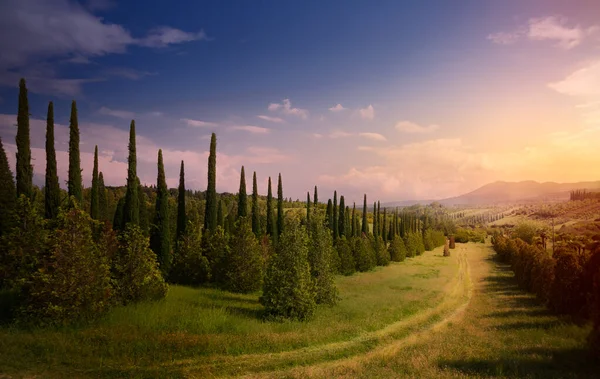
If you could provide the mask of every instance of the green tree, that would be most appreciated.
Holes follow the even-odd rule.
[[[168,207],[169,197],[169,192],[166,182],[162,150],[158,151],[158,165],[157,188],[154,219],[151,233],[150,244],[151,248],[156,255],[160,270],[165,278],[168,276],[171,266],[172,261],[170,240],[169,211]]]
[[[69,142],[69,159],[68,182],[68,197],[74,197],[77,202],[81,204],[83,200],[83,190],[81,169],[80,160],[80,136],[78,124],[77,108],[75,100],[72,100],[69,131],[70,135]]]
[[[186,204],[185,198],[186,196],[185,184],[184,161],[182,160],[181,162],[179,184],[178,191],[178,196],[177,203],[178,201],[177,216],[177,241],[185,234],[187,225]],[[206,229],[206,223],[205,226]]]
[[[268,179],[268,186],[267,203],[266,207],[267,217],[266,226],[268,235],[276,235],[276,231],[274,230],[275,226],[273,218],[273,203],[272,205],[273,200],[271,180],[271,176]]]
[[[215,231],[217,224],[217,213],[216,180],[216,134],[212,133],[211,137],[210,150],[208,161],[208,171],[205,212],[204,225],[205,230]]]
[[[90,215],[92,219],[97,220],[99,219],[99,190],[98,185],[99,187],[98,159],[98,148],[96,144],[94,154],[94,159],[92,179],[91,196],[90,203],[91,201],[90,210]]]
[[[338,254],[340,262],[339,263],[339,273],[343,275],[351,275],[356,272],[356,264],[353,253],[353,245],[356,238],[346,239],[345,237],[338,239],[335,243],[335,248]]]
[[[202,243],[202,253],[207,259],[209,263],[211,280],[221,286],[223,286],[226,281],[226,277],[227,263],[230,252],[229,247],[228,235],[223,228],[217,227],[213,233],[208,230],[204,230],[201,245]],[[231,232],[235,232],[235,217],[232,212],[229,213],[231,220],[234,224],[234,226],[230,228]]]
[[[265,308],[265,313],[267,317],[279,319],[283,318],[303,320],[311,318],[316,308],[315,298],[316,294],[308,260],[308,237],[306,228],[300,227],[297,220],[287,219],[286,224],[276,248],[276,254],[271,260],[264,279],[263,294],[260,298],[260,302]]]
[[[323,227],[324,221],[322,214],[315,213],[308,226],[310,238],[308,252],[308,260],[310,265],[311,273],[315,286],[316,294],[315,300],[317,304],[325,304],[334,305],[338,299],[338,293],[332,268],[333,259],[336,252],[333,247],[333,240],[329,230]]]
[[[315,186],[314,191],[314,205],[315,209],[317,208],[318,204],[318,193],[317,186]]]
[[[367,220],[367,197],[365,193],[364,196],[363,210],[362,219],[362,230],[360,231],[366,235],[368,235],[369,231]]]
[[[401,262],[405,260],[407,253],[405,245],[403,239],[401,238],[394,237],[390,243],[389,249],[390,259],[395,262]]]
[[[46,163],[45,186],[44,192],[45,196],[45,210],[44,214],[46,219],[55,219],[58,215],[60,203],[60,191],[59,182],[57,174],[57,166],[54,139],[54,119],[53,104],[51,101],[48,106],[46,136]]]
[[[378,221],[377,204],[378,203],[374,202],[373,213],[373,235],[377,240],[378,234]]]
[[[131,223],[135,225],[139,225],[139,215],[140,207],[138,193],[138,182],[136,164],[137,166],[136,149],[136,143],[135,122],[133,119],[130,126],[129,147],[128,168],[127,187],[125,197],[125,202],[123,212],[124,219],[123,224],[124,228],[127,224]]]
[[[356,236],[357,232],[355,225],[356,223],[356,205],[354,201],[353,205],[351,223],[351,233],[350,237],[352,237]]]
[[[263,233],[261,232],[260,217],[258,199],[258,193],[257,184],[256,171],[253,174],[253,182],[252,205],[252,230],[256,237],[258,237]]]
[[[283,201],[283,194],[281,174],[279,174],[278,179],[278,190],[277,213],[277,231],[278,237],[283,232],[284,224]]]
[[[142,186],[138,176],[137,180],[138,189],[137,189],[139,209],[139,227],[143,232],[145,236],[149,237],[150,227],[150,218],[149,201],[147,196],[144,190],[145,186]]]
[[[29,119],[29,109],[27,91],[25,79],[21,78],[19,84],[19,93],[18,108],[17,123],[16,144],[17,148],[16,159],[16,190],[17,196],[24,195],[27,197],[32,197],[33,187],[32,181],[33,179],[33,167],[31,163],[30,132]]]
[[[222,199],[219,199],[218,205],[217,218],[217,226],[224,227],[224,218],[223,207],[223,203]]]
[[[235,233],[230,241],[229,253],[225,267],[225,279],[224,288],[233,292],[247,293],[259,290],[262,286],[265,262],[261,249],[252,230],[249,220],[245,217],[240,217],[237,222]]]
[[[238,195],[238,218],[243,217],[247,217],[247,197],[246,186],[244,166],[243,165],[241,169],[240,180],[240,185]]]
[[[378,266],[385,266],[389,265],[390,261],[390,254],[386,246],[386,245],[381,236],[380,236],[373,240],[373,248],[375,251]]]
[[[109,221],[108,209],[108,205],[107,192],[104,182],[103,173],[99,171],[98,182],[98,204],[100,220],[103,221]]]
[[[175,283],[186,285],[198,285],[206,283],[211,279],[211,271],[209,262],[205,255],[202,247],[202,243],[200,225],[191,222],[185,232],[178,241],[177,253],[174,257],[170,274],[169,279]],[[222,231],[221,226],[216,229]]]
[[[311,216],[310,211],[311,207],[310,192],[307,192],[306,211],[306,220],[307,226],[310,225],[311,220]]]
[[[331,199],[328,199],[328,201],[326,211],[326,224],[329,229],[333,232],[333,208]]]
[[[2,139],[0,137],[0,237],[10,230],[12,223],[12,212],[16,203],[16,192],[15,185],[6,154],[2,143]]]
[[[125,225],[123,224],[124,220],[124,213],[125,197],[121,197],[118,201],[113,219],[113,230],[118,231],[122,231],[125,229]]]
[[[335,241],[338,239],[339,235],[339,219],[337,203],[337,191],[334,191],[333,206],[332,210],[333,216],[332,230],[333,232],[333,240]]]
[[[385,207],[384,207],[382,223],[382,231],[381,235],[383,239],[384,243],[387,243],[387,212]]]
[[[342,196],[344,195],[340,196],[339,212],[338,221],[338,236],[341,236],[340,237],[345,235],[346,226],[346,222],[345,209],[346,211],[344,196]]]

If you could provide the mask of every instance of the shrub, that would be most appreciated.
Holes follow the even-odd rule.
[[[218,225],[214,231],[205,230],[202,239],[202,254],[208,261],[210,268],[211,280],[219,285],[223,285],[226,280],[226,264],[229,253],[229,249],[228,236],[223,228]],[[234,224],[231,231],[235,230],[235,226]]]
[[[550,307],[556,312],[560,314],[568,314],[575,317],[581,316],[581,312],[585,308],[586,302],[586,297],[582,287],[582,277],[583,269],[578,258],[574,253],[567,251],[555,251],[556,264],[555,269],[555,279],[551,288]]]
[[[362,272],[368,271],[375,267],[376,263],[376,259],[372,245],[368,238],[363,236],[353,239],[352,250],[354,259],[356,266],[356,270]]]
[[[234,236],[230,240],[230,251],[226,258],[223,288],[233,292],[246,293],[257,291],[261,288],[263,280],[264,268],[265,263],[261,249],[252,230],[250,220],[245,217],[240,217],[236,223]]]
[[[518,238],[528,243],[528,244],[532,244],[534,238],[537,234],[538,225],[535,223],[527,221],[520,221],[514,228],[512,233],[515,238]]]
[[[310,239],[308,253],[308,258],[311,270],[311,274],[316,288],[316,295],[315,300],[317,304],[323,304],[334,305],[338,299],[338,292],[335,283],[334,271],[332,267],[333,257],[337,254],[334,248],[330,230],[324,226],[324,219],[318,212],[311,217],[309,227]]]
[[[172,282],[187,285],[199,285],[208,282],[211,277],[211,270],[208,259],[203,255],[202,242],[198,225],[201,223],[194,223],[190,222],[187,227],[183,235],[178,242],[176,252],[173,258],[172,266],[169,278]]]
[[[335,244],[335,249],[339,255],[340,263],[339,270],[338,272],[343,275],[351,275],[356,272],[356,264],[353,253],[353,247],[355,243],[355,238],[351,238],[350,240],[346,240],[345,236],[343,236],[337,240]]]
[[[389,265],[390,261],[390,254],[387,248],[386,244],[381,237],[374,240],[373,248],[376,254],[377,264],[379,266],[385,266]]]
[[[403,239],[397,236],[392,239],[389,247],[390,259],[395,262],[401,262],[405,260],[406,256],[406,248],[404,244]]]
[[[158,267],[156,256],[149,246],[149,238],[145,237],[141,229],[137,226],[133,224],[128,224],[123,234],[119,237],[120,247],[117,255],[113,262],[115,276],[114,281],[116,296],[120,304],[124,304],[144,300],[157,300],[165,297],[168,290],[167,286]]]
[[[259,300],[264,307],[266,318],[307,320],[313,316],[316,307],[315,296],[315,287],[311,276],[308,258],[308,236],[305,228],[300,226],[294,218],[286,218],[284,230],[279,237],[276,249],[276,255],[272,258],[264,280],[263,293]]]

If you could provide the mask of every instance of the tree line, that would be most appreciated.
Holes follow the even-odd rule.
[[[7,304],[5,318],[38,323],[67,323],[83,319],[92,319],[113,306],[166,297],[169,283],[215,286],[224,290],[245,293],[263,291],[260,300],[269,318],[309,319],[319,304],[335,305],[338,297],[333,275],[365,271],[423,253],[445,243],[445,234],[454,227],[450,219],[425,210],[414,211],[382,210],[378,201],[368,212],[365,193],[362,211],[346,205],[344,197],[335,192],[326,204],[318,202],[318,188],[314,187],[313,199],[309,192],[305,203],[284,198],[282,176],[278,174],[276,198],[269,177],[266,197],[258,195],[256,171],[252,175],[252,193],[248,196],[245,168],[241,168],[238,194],[216,193],[217,141],[215,133],[211,135],[206,191],[190,191],[185,184],[185,163],[181,162],[178,189],[167,188],[162,150],[157,151],[157,178],[155,186],[142,185],[137,175],[136,124],[131,120],[129,133],[127,181],[125,187],[106,187],[98,162],[98,146],[95,146],[91,188],[84,188],[81,173],[79,129],[76,101],[72,101],[69,128],[69,166],[66,192],[60,188],[56,165],[53,103],[49,102],[47,114],[45,186],[41,189],[33,185],[29,128],[29,109],[26,84],[23,78],[20,82],[16,141],[17,149],[15,183],[0,139],[0,295],[0,302]]]

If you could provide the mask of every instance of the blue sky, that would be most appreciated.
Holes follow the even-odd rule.
[[[188,187],[205,189],[208,137],[213,130],[218,136],[218,190],[236,192],[240,167],[245,164],[247,174],[257,170],[262,194],[268,177],[282,173],[287,197],[301,198],[316,184],[325,194],[335,189],[358,202],[364,192],[384,201],[454,196],[494,180],[576,181],[597,179],[589,170],[571,168],[600,159],[589,142],[599,124],[600,78],[600,8],[592,1],[178,1],[152,4],[140,1],[5,0],[0,7],[0,135],[14,163],[14,122],[17,105],[17,83],[21,75],[27,79],[30,95],[35,173],[43,176],[44,120],[48,101],[55,101],[60,178],[66,177],[66,129],[71,99],[77,99],[81,126],[84,178],[90,180],[92,147],[97,144],[101,152],[101,168],[110,185],[124,184],[128,125],[133,117],[136,121],[140,151],[139,176],[143,182],[154,183],[157,148],[164,150],[169,185],[176,186],[179,160],[186,160]]]

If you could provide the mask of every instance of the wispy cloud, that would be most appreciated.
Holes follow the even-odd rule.
[[[416,123],[409,121],[401,121],[396,124],[395,128],[399,131],[406,133],[421,134],[431,133],[439,129],[439,126],[434,124],[427,126],[422,126]]]
[[[229,129],[233,130],[237,130],[244,131],[255,134],[267,134],[271,131],[269,129],[262,127],[255,126],[249,125],[243,125],[241,126],[234,126]]]
[[[104,115],[108,115],[114,117],[125,119],[131,119],[135,118],[135,113],[130,111],[118,110],[111,109],[107,107],[101,107],[98,111],[98,113]]]
[[[488,34],[487,39],[492,41],[494,43],[504,45],[508,45],[513,44],[518,41],[519,37],[520,39],[520,34],[516,32],[498,32],[496,33]]]
[[[285,121],[281,118],[277,117],[273,117],[265,115],[258,115],[257,117],[263,120],[276,123],[282,123]]]
[[[548,84],[549,87],[562,94],[581,97],[600,96],[600,60],[590,62],[590,63],[568,75],[566,78],[560,81]],[[593,99],[594,101],[599,99]]]
[[[269,104],[268,109],[270,111],[275,112],[277,111],[282,113],[282,114],[295,116],[304,119],[308,119],[309,111],[305,109],[297,108],[292,107],[290,99],[285,99],[280,103],[273,103]]]
[[[137,44],[148,47],[161,48],[174,44],[180,44],[186,42],[208,40],[210,40],[202,29],[198,32],[187,32],[177,29],[169,27],[160,27],[150,31],[148,36],[138,40]]]
[[[194,127],[215,127],[219,125],[217,123],[204,121],[191,119],[185,118],[180,119],[189,126]]]
[[[328,135],[328,137],[333,139],[349,137],[353,135],[354,134],[350,133],[340,130],[335,130]]]
[[[381,134],[377,133],[367,132],[363,132],[358,134],[359,136],[376,141],[387,141],[387,138]]]
[[[342,106],[342,105],[338,103],[338,104],[334,106],[329,108],[329,111],[334,112],[340,112],[348,109]]]
[[[371,120],[374,119],[375,115],[375,111],[373,106],[371,105],[370,105],[365,108],[361,109],[358,110],[358,111],[360,115],[363,119]]]

